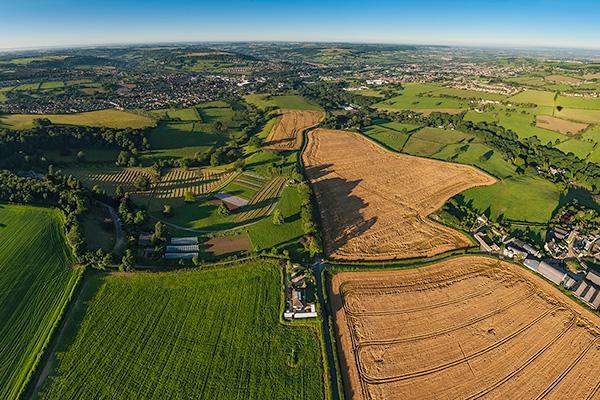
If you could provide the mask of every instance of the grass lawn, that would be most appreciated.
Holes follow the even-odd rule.
[[[42,114],[38,115],[26,114],[12,114],[0,116],[0,127],[4,126],[15,129],[28,129],[33,127],[33,120],[41,118],[48,118],[54,124],[78,125],[99,127],[116,128],[133,128],[138,129],[152,126],[156,123],[152,118],[124,111],[112,109],[96,111],[72,114]]]
[[[98,288],[90,297],[74,338],[61,346],[65,350],[40,399],[88,398],[135,399],[315,399],[325,398],[322,360],[319,338],[319,324],[291,327],[282,325],[279,318],[282,310],[281,267],[274,261],[259,260],[226,267],[203,270],[182,270],[174,272],[101,275],[92,276]]]
[[[49,81],[41,83],[40,88],[41,89],[53,89],[60,88],[65,86],[65,83],[62,81]]]
[[[265,108],[269,106],[274,106],[283,109],[313,110],[318,111],[323,111],[322,107],[317,104],[312,103],[303,97],[298,95],[292,95],[270,96],[266,94],[252,94],[244,97],[245,101],[260,108]]]
[[[554,184],[542,178],[531,175],[519,175],[500,181],[493,185],[485,187],[472,188],[462,193],[465,202],[471,202],[474,207],[481,212],[489,211],[494,219],[503,213],[505,219],[532,222],[546,222],[550,220],[553,212],[559,204],[561,193]]]
[[[81,271],[70,269],[74,261],[64,239],[62,216],[57,210],[30,206],[0,204],[0,399],[16,399],[27,383],[61,315],[80,276]]]

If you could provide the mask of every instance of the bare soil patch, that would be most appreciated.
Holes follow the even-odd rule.
[[[206,252],[209,252],[216,256],[221,256],[227,254],[244,251],[250,251],[252,248],[248,235],[235,235],[237,236],[221,237],[214,237],[205,242]]]
[[[449,250],[471,246],[471,241],[466,235],[429,219],[428,215],[440,208],[450,197],[472,187],[492,184],[497,180],[473,167],[389,152],[383,148],[360,135],[351,132],[318,129],[309,132],[307,148],[303,155],[304,164],[319,205],[324,233],[324,245],[328,257],[341,260],[382,260],[432,256]]]
[[[277,122],[269,134],[266,140],[265,147],[276,150],[296,150],[300,148],[302,144],[302,138],[301,134],[304,129],[317,125],[324,117],[324,113],[320,111],[298,110],[283,110],[281,118]]]
[[[588,124],[575,122],[570,121],[545,115],[538,115],[536,118],[536,126],[540,128],[551,130],[556,132],[568,135],[574,135],[584,130],[589,126]]]
[[[518,266],[487,257],[472,256],[456,258],[417,269],[339,273],[333,277],[330,290],[333,303],[340,356],[347,398],[356,399],[527,399],[596,398],[600,385],[597,366],[600,361],[600,318],[567,298],[549,283]]]

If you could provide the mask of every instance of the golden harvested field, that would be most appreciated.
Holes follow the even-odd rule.
[[[545,77],[545,80],[553,82],[571,84],[578,84],[582,82],[582,80],[577,78],[563,75],[550,75]]]
[[[296,150],[300,148],[302,144],[302,139],[301,132],[305,129],[318,124],[324,117],[324,113],[320,111],[300,110],[282,110],[282,115],[269,134],[265,143],[265,147],[275,150]]]
[[[303,156],[306,171],[318,201],[324,233],[325,252],[329,258],[341,260],[382,260],[432,256],[449,250],[470,246],[471,242],[466,235],[429,219],[428,215],[440,208],[450,197],[472,187],[492,184],[497,180],[473,167],[389,152],[360,135],[352,132],[317,129],[308,133],[308,144]]]
[[[393,399],[598,399],[600,395],[600,318],[566,297],[546,281],[521,267],[491,258],[472,256],[456,258],[416,269],[339,273],[334,276],[330,287],[334,309],[339,352],[347,398],[364,400]]]
[[[551,116],[543,115],[538,115],[536,118],[536,127],[551,130],[556,132],[569,135],[573,135],[578,133],[586,129],[590,125],[583,123],[579,123],[557,118]]]

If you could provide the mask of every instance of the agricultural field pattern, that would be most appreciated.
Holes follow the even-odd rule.
[[[600,50],[555,48],[585,30],[593,43],[600,14],[578,3],[538,7],[535,14],[520,13],[529,2],[498,6],[488,1],[466,10],[460,2],[399,4],[341,4],[329,13],[330,1],[293,8],[261,2],[204,4],[175,0],[148,4],[129,13],[130,3],[96,4],[94,12],[78,13],[87,2],[51,2],[53,6],[15,3],[2,8],[4,33],[0,35],[0,400],[183,399],[229,400],[546,399],[600,400]],[[515,38],[541,21],[540,38],[563,36],[550,47],[519,47],[393,44],[391,35],[381,44],[331,42],[318,31],[335,30],[336,38],[369,30],[373,38],[400,28],[407,31],[443,20],[483,41],[497,22]],[[290,30],[299,22],[319,42],[246,41],[274,30]],[[47,47],[14,44],[14,49],[2,49],[15,31],[47,29],[49,23],[60,28],[43,36]],[[142,36],[145,24],[128,22],[150,17],[157,7],[165,11],[151,20],[153,33],[165,43],[138,43],[123,27]],[[78,30],[71,42],[84,43],[87,30],[105,44],[77,47],[53,46],[51,42],[68,30]],[[199,29],[238,41],[198,42],[184,36]],[[578,9],[578,27],[569,32],[556,19],[568,9]],[[427,18],[417,19],[412,10],[428,6]],[[528,23],[510,30],[514,14]],[[492,6],[516,8],[503,17]],[[474,23],[485,25],[485,34],[475,34]],[[119,27],[107,16],[118,11]],[[454,31],[443,40],[451,44]]]

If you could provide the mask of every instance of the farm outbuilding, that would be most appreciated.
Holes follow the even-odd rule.
[[[198,244],[198,239],[195,235],[191,237],[172,237],[170,241],[172,245],[189,245]]]
[[[165,253],[164,259],[191,259],[195,256],[198,256],[198,252],[190,252],[188,253]]]
[[[167,245],[166,248],[166,252],[169,253],[183,253],[198,252],[199,250],[199,246],[200,245],[197,244],[193,245]]]

